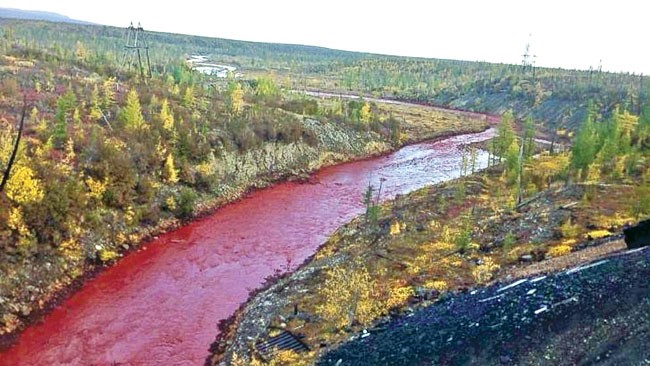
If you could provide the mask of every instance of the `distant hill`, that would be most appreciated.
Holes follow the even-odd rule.
[[[13,18],[18,19],[37,20],[41,20],[55,22],[59,22],[79,24],[95,24],[89,22],[73,19],[61,14],[51,12],[30,10],[25,10],[9,8],[0,8],[0,18]]]
[[[149,53],[153,67],[159,70],[174,69],[176,81],[181,80],[185,56],[194,54],[208,56],[211,61],[236,67],[245,72],[272,72],[281,80],[290,80],[290,88],[318,90],[339,93],[350,93],[426,104],[475,112],[481,112],[499,115],[511,109],[519,120],[530,116],[548,132],[576,130],[585,119],[590,104],[598,115],[608,117],[617,106],[637,114],[650,95],[650,78],[642,75],[541,67],[527,68],[517,65],[438,59],[415,58],[352,52],[305,45],[266,43],[157,32],[146,29],[146,40],[151,46]],[[122,54],[126,28],[101,25],[76,24],[62,21],[50,22],[3,18],[4,9],[0,8],[0,32],[10,26],[17,42],[30,46],[24,52],[44,52],[65,61],[76,62],[73,52],[80,40],[89,53],[97,56],[96,65],[119,68],[116,55]]]

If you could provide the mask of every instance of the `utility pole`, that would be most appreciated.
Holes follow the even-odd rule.
[[[152,74],[149,55],[149,46],[145,36],[144,30],[140,24],[136,27],[131,23],[126,32],[124,49],[123,66],[130,68],[134,66],[137,66],[142,79],[151,78]],[[143,57],[146,57],[146,72],[143,63]]]
[[[522,63],[523,71],[525,72],[529,70],[531,70],[533,75],[533,79],[535,76],[535,69],[534,67],[536,55],[531,54],[530,49],[530,39],[532,35],[533,34],[529,34],[529,41],[526,43],[524,55],[523,53],[522,58]]]

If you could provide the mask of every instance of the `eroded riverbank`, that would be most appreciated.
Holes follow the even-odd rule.
[[[285,183],[252,194],[245,199],[221,209],[214,215],[204,218],[159,238],[140,251],[130,254],[113,267],[103,272],[45,318],[44,323],[25,329],[16,345],[0,356],[1,363],[33,365],[52,363],[87,364],[199,364],[206,358],[208,345],[214,338],[216,322],[230,315],[247,296],[249,291],[259,286],[263,279],[279,270],[292,269],[310,255],[333,230],[359,213],[363,208],[360,198],[369,181],[377,186],[380,178],[386,179],[382,196],[387,198],[433,183],[455,177],[461,160],[459,145],[487,139],[493,135],[493,130],[482,133],[457,137],[409,146],[384,157],[326,168],[313,176],[313,184]]]

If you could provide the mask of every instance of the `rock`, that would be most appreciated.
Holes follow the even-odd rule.
[[[625,237],[624,239],[628,249],[632,249],[639,248],[650,245],[650,219],[639,222],[636,226],[624,229],[624,233]]]
[[[500,358],[499,359],[501,364],[510,364],[512,362],[512,358],[506,355],[504,356],[500,356]]]
[[[529,254],[528,254],[520,256],[520,261],[523,262],[532,262],[533,260],[533,256]]]

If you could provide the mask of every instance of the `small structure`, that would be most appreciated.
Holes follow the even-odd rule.
[[[648,219],[638,223],[637,225],[626,229],[624,229],[624,239],[628,249],[632,249],[639,248],[650,245],[650,219]]]
[[[265,361],[271,360],[276,353],[285,350],[289,350],[298,353],[309,351],[309,347],[292,333],[286,330],[282,330],[278,335],[271,337],[264,341],[258,342],[255,346],[256,350]]]

